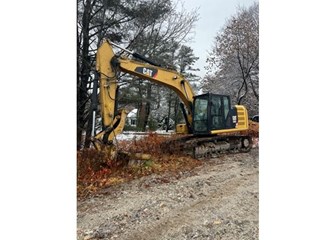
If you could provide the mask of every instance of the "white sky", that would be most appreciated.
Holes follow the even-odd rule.
[[[243,6],[247,7],[253,4],[256,0],[180,0],[184,3],[184,7],[189,11],[193,10],[199,7],[198,13],[200,18],[197,22],[194,30],[195,34],[194,40],[187,45],[193,48],[195,55],[200,59],[196,62],[195,67],[200,69],[199,76],[203,77],[205,73],[206,58],[213,44],[215,35],[225,23],[227,19],[231,16],[235,14],[238,6]],[[172,0],[176,2],[179,0]]]

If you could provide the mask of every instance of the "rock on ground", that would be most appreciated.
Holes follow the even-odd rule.
[[[160,239],[224,239],[229,240],[258,239],[259,233],[258,209],[259,199],[258,176],[258,148],[250,150],[251,152],[224,156],[220,158],[206,160],[205,164],[189,172],[181,172],[177,174],[151,175],[105,190],[104,194],[78,202],[77,219],[77,239],[84,239]]]

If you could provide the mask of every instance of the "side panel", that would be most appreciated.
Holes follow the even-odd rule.
[[[248,120],[248,114],[247,110],[244,106],[240,105],[235,105],[236,109],[237,109],[238,119],[238,123],[236,127],[236,129],[241,130],[248,130],[249,123]]]
[[[237,119],[238,121],[235,128],[228,129],[214,130],[211,131],[211,134],[219,134],[230,133],[228,134],[240,133],[243,131],[249,130],[249,126],[248,115],[247,109],[244,106],[240,105],[235,105],[235,107],[237,111]]]

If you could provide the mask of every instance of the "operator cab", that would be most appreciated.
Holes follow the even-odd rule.
[[[237,113],[236,108],[231,108],[230,96],[223,95],[207,93],[200,95],[194,97],[193,123],[193,128],[194,134],[210,134],[212,130],[216,130],[229,129],[236,128],[237,118]]]

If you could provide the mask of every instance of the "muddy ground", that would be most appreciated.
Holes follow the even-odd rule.
[[[259,174],[258,147],[247,153],[230,155],[208,160],[203,165],[188,172],[180,172],[176,174],[151,175],[104,190],[100,195],[84,200],[78,201],[77,212],[77,239],[147,239],[224,239],[229,240],[258,239],[259,233],[259,197],[258,178]]]

